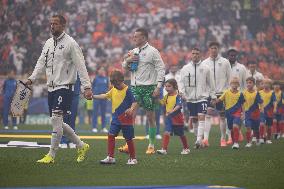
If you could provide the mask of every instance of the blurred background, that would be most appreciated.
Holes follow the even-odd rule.
[[[16,79],[25,79],[32,71],[41,52],[43,44],[51,35],[49,29],[49,18],[53,15],[59,13],[64,15],[68,21],[66,32],[72,36],[79,44],[83,51],[90,76],[92,80],[96,77],[98,68],[104,67],[107,76],[113,69],[121,69],[122,56],[133,48],[131,38],[135,29],[142,26],[149,30],[149,42],[160,51],[168,71],[170,65],[177,65],[180,69],[190,59],[189,54],[191,48],[195,46],[201,47],[204,59],[207,55],[207,46],[210,41],[218,41],[221,45],[221,51],[226,58],[226,51],[230,48],[236,48],[240,53],[238,61],[246,66],[248,61],[258,61],[258,70],[267,77],[276,80],[283,80],[284,70],[284,1],[278,0],[163,0],[82,0],[78,1],[74,0],[0,0],[0,94],[2,94],[3,84],[9,72],[14,69]],[[21,123],[29,125],[38,124],[49,124],[47,101],[46,97],[47,93],[44,74],[43,78],[33,85],[33,95],[27,108],[27,117],[22,118]],[[93,106],[80,98],[77,124],[91,124]],[[2,117],[3,103],[3,94],[0,98],[0,112]],[[108,103],[106,113],[109,121],[110,109]],[[126,80],[130,74],[126,72]]]

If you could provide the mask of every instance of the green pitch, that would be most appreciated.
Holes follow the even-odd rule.
[[[128,166],[125,164],[128,158],[127,154],[116,153],[116,165],[105,166],[99,164],[99,160],[105,158],[107,145],[106,140],[84,140],[91,145],[91,149],[86,160],[81,164],[76,163],[76,151],[73,149],[60,149],[57,155],[55,164],[49,165],[42,165],[34,162],[48,152],[48,148],[34,149],[12,148],[0,148],[0,187],[9,187],[50,186],[99,186],[112,185],[116,186],[123,185],[125,186],[134,185],[218,185],[235,186],[252,189],[267,189],[271,188],[276,189],[284,187],[284,139],[273,141],[273,145],[254,146],[249,149],[244,148],[245,143],[242,142],[240,150],[233,150],[229,147],[221,149],[219,146],[219,129],[215,127],[211,129],[210,148],[197,150],[193,149],[194,138],[193,134],[187,133],[191,149],[191,154],[182,156],[180,153],[182,148],[178,137],[172,137],[169,146],[168,155],[164,156],[156,155],[146,155],[145,152],[147,145],[147,140],[135,140],[138,162],[136,166]],[[0,138],[0,142],[5,142],[13,140],[45,142],[49,143],[48,139],[22,139]],[[144,129],[139,125],[136,129],[136,135],[144,135]],[[36,129],[41,128],[46,129],[49,127],[41,126],[25,126],[24,129]],[[121,140],[117,140],[117,147],[125,143]],[[157,147],[161,147],[161,140],[157,140]]]

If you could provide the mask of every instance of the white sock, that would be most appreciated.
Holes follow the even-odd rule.
[[[220,119],[220,125],[221,139],[224,139],[225,141],[226,137],[226,121],[224,119]]]
[[[228,139],[231,139],[231,129],[230,131],[228,127],[226,123],[226,134],[228,137]]]
[[[211,128],[211,116],[206,116],[205,118],[205,122],[204,135],[204,139],[208,141],[209,137],[209,135]]]
[[[62,122],[63,124],[63,116],[61,115],[55,115],[57,114],[53,115],[52,114],[51,121],[53,129],[51,140],[51,144],[50,149],[48,154],[54,158],[55,158],[56,152],[58,150],[59,146],[63,133]]]
[[[64,135],[73,143],[76,144],[76,147],[79,148],[83,147],[84,144],[83,141],[80,140],[79,136],[75,134],[74,130],[67,124],[63,122],[62,126],[63,126]]]
[[[202,141],[202,140],[204,133],[205,121],[199,121],[198,124],[198,130],[197,137],[197,141],[200,141],[198,142]]]
[[[198,122],[192,122],[193,129],[194,131],[194,135],[197,136],[198,130]]]

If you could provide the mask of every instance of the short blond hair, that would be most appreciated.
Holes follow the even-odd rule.
[[[272,84],[272,80],[268,78],[265,78],[261,81],[265,84],[266,83],[271,85]]]
[[[234,83],[238,83],[236,84],[240,85],[240,82],[238,77],[234,77],[230,80],[230,84]]]

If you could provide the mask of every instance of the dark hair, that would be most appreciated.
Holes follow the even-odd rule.
[[[140,32],[147,40],[148,38],[148,33],[147,29],[143,28],[138,28],[138,30],[137,28],[135,32]]]
[[[199,51],[200,53],[200,49],[197,47],[193,47],[192,50]]]
[[[276,80],[273,82],[273,85],[280,85],[280,82]]]
[[[247,65],[252,64],[257,64],[257,62],[252,60],[251,60],[247,62]]]
[[[59,18],[60,24],[65,25],[66,25],[66,21],[67,22],[64,16],[59,14],[51,16],[54,18],[56,17]]]
[[[230,52],[237,53],[239,52],[235,49],[229,49],[227,52],[227,54],[232,53]]]
[[[255,85],[256,81],[253,77],[249,77],[245,80],[248,81],[252,81]]]
[[[217,46],[219,49],[220,45],[218,42],[214,41],[209,43],[209,47],[216,46]]]
[[[124,76],[122,72],[117,70],[114,70],[110,75],[110,79],[111,83],[118,82],[123,82],[124,80]]]
[[[178,85],[176,80],[174,79],[169,79],[164,83],[170,83],[168,84],[172,85],[175,90],[178,90]]]

